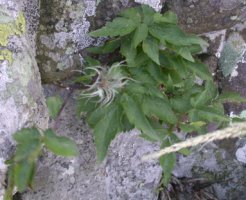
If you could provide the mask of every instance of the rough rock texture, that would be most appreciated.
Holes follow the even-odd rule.
[[[180,24],[187,31],[200,34],[209,40],[210,45],[206,53],[200,55],[201,60],[208,64],[216,79],[221,90],[229,90],[238,91],[246,98],[245,83],[245,58],[243,58],[246,28],[246,9],[245,0],[140,0],[100,0],[41,0],[39,9],[38,0],[0,0],[0,113],[0,168],[4,169],[3,161],[9,154],[11,147],[10,135],[21,126],[31,124],[32,121],[37,121],[45,126],[46,119],[40,120],[40,113],[43,109],[43,99],[34,57],[37,44],[37,61],[44,81],[51,82],[69,77],[74,69],[80,66],[83,59],[84,51],[87,46],[100,44],[106,39],[94,40],[87,35],[87,31],[100,27],[115,16],[124,7],[134,6],[137,2],[148,3],[156,9],[164,11],[170,9],[178,14]],[[83,119],[78,120],[75,115],[74,100],[70,100],[62,115],[57,133],[71,137],[76,141],[80,149],[80,157],[71,160],[58,157],[46,152],[39,161],[38,173],[36,177],[34,191],[29,191],[22,195],[22,199],[27,200],[59,199],[84,200],[104,200],[108,199],[131,200],[155,200],[157,195],[155,190],[161,177],[160,167],[155,162],[141,163],[139,159],[141,155],[157,148],[156,146],[140,139],[134,133],[121,135],[112,143],[109,155],[105,163],[99,166],[96,162],[93,138]],[[201,178],[206,181],[195,185],[212,185],[214,195],[221,200],[237,200],[245,197],[245,138],[238,141],[232,140],[217,143],[198,150],[188,157],[180,157],[174,174],[182,180]],[[179,194],[180,199],[194,199],[194,187],[185,182],[188,188]],[[19,10],[23,10],[27,20],[26,24],[28,28],[26,33],[21,29],[17,31],[14,27],[23,23]],[[228,114],[232,111],[237,113],[246,108],[245,104],[239,105],[226,104]],[[5,23],[11,24],[9,31],[15,37],[9,37],[7,43],[2,34],[1,27],[6,28]],[[60,92],[53,88],[47,88],[47,95],[49,96]],[[228,69],[231,74],[224,78],[221,72],[223,68]],[[38,36],[36,41],[35,34],[38,28]],[[66,92],[61,92],[62,96],[66,96]],[[25,39],[25,33],[28,38],[28,43]],[[227,66],[234,66],[229,70]]]
[[[99,165],[96,161],[96,156],[92,133],[83,119],[79,119],[76,115],[75,103],[75,99],[70,98],[60,118],[57,133],[71,138],[78,144],[80,152],[80,156],[73,159],[68,159],[57,157],[50,153],[45,153],[39,161],[39,166],[35,180],[35,191],[26,193],[22,195],[23,200],[52,200],[56,199],[65,200],[110,200],[126,200],[145,199],[153,200],[157,199],[156,188],[160,180],[162,172],[161,168],[156,162],[152,161],[148,163],[144,163],[140,160],[143,154],[152,152],[157,149],[156,145],[137,137],[137,131],[129,133],[122,134],[115,140],[111,146],[109,155],[105,162]],[[59,94],[65,98],[67,94],[66,90],[60,91],[56,88],[48,85],[45,89],[47,95]]]
[[[245,148],[246,139],[242,139],[233,144],[230,140],[215,144],[210,144],[205,147],[200,146],[193,150],[193,152],[190,156],[186,157],[180,156],[174,171],[174,175],[178,178],[188,181],[184,185],[184,191],[179,193],[179,198],[184,200],[189,199],[193,199],[196,193],[199,194],[199,191],[207,192],[208,193],[212,191],[212,193],[217,199],[222,200],[238,200],[246,197],[246,176],[245,159],[246,155]],[[205,193],[201,195],[205,198]]]
[[[179,15],[179,21],[183,28],[193,33],[203,33],[213,31],[217,31],[223,29],[229,29],[234,25],[245,21],[246,17],[246,9],[245,0],[167,0],[167,4],[166,8],[172,10]]]
[[[41,128],[46,128],[48,123],[44,95],[43,97],[39,71],[35,59],[35,53],[34,49],[35,45],[34,40],[31,40],[35,34],[35,30],[30,28],[30,21],[32,17],[32,13],[25,9],[27,1],[0,0],[0,82],[0,181],[0,199],[2,199],[3,191],[3,183],[5,179],[4,175],[6,170],[4,162],[13,152],[13,147],[12,134],[20,128],[30,126],[36,125]]]

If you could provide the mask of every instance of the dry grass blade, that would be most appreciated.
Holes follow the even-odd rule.
[[[211,142],[217,140],[221,140],[229,138],[235,138],[244,135],[246,135],[246,123],[234,123],[236,124],[232,124],[231,126],[221,130],[218,130],[208,134],[195,137],[179,143],[177,143],[169,147],[163,149],[157,152],[143,156],[142,160],[146,161],[147,160],[152,159],[156,159],[164,155],[169,153],[176,152],[184,148],[195,146],[199,145],[199,144]]]

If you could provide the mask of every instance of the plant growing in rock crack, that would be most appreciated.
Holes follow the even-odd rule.
[[[206,66],[193,56],[203,50],[208,44],[202,39],[194,35],[184,33],[177,24],[177,18],[175,14],[169,11],[164,14],[157,13],[150,7],[143,5],[138,7],[126,9],[120,13],[118,17],[101,28],[90,33],[92,37],[106,36],[110,38],[103,46],[88,48],[89,53],[104,54],[119,51],[126,63],[114,64],[110,67],[105,67],[95,60],[87,59],[90,66],[84,69],[85,75],[77,79],[88,84],[89,90],[81,92],[81,97],[78,101],[78,111],[86,113],[88,123],[94,132],[97,156],[101,162],[104,158],[111,140],[115,138],[118,133],[128,131],[137,127],[141,132],[141,136],[148,140],[161,143],[161,147],[167,147],[179,141],[176,132],[188,133],[195,132],[202,134],[207,132],[207,126],[210,122],[215,123],[220,127],[228,123],[231,119],[224,114],[223,103],[229,101],[241,102],[246,100],[235,93],[227,93],[219,94],[209,70]],[[160,163],[164,171],[163,183],[168,183],[176,160],[176,153],[170,153],[160,158]],[[189,149],[181,149],[179,153],[189,154]],[[196,80],[201,80],[201,85]]]
[[[30,128],[24,128],[16,132],[13,137],[17,144],[16,147],[15,153],[11,159],[5,162],[8,166],[7,188],[4,196],[4,200],[12,200],[13,191],[15,190],[15,187],[17,187],[17,191],[22,192],[28,187],[32,189],[34,174],[35,176],[35,168],[36,162],[45,146],[49,150],[57,155],[64,156],[74,156],[78,155],[78,149],[73,141],[65,137],[56,135],[54,129],[41,130],[35,127]],[[59,118],[59,114],[62,110],[62,101],[57,97],[49,97],[47,100],[47,104],[49,109],[50,117],[53,119]]]

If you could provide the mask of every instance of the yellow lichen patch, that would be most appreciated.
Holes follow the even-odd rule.
[[[20,13],[20,14],[16,19],[16,20],[11,23],[8,23],[0,24],[0,45],[2,46],[6,46],[8,42],[8,37],[12,35],[20,35],[25,32],[26,26],[25,18],[23,14],[24,13]]]
[[[1,50],[0,53],[0,61],[7,60],[8,60],[11,65],[13,63],[12,52],[8,50]]]
[[[5,47],[7,46],[9,36],[16,35],[18,36],[25,32],[26,28],[26,24],[24,14],[21,12],[15,21],[8,23],[4,23],[0,24],[0,46]],[[11,51],[7,50],[0,50],[0,60],[8,60],[11,64],[12,62],[12,55]]]

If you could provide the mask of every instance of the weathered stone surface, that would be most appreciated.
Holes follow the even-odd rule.
[[[157,146],[138,137],[138,133],[136,131],[119,135],[110,148],[110,152],[106,160],[101,164],[96,163],[96,156],[92,133],[83,119],[79,119],[76,115],[75,99],[71,98],[65,108],[61,115],[57,131],[60,135],[64,135],[73,139],[78,145],[80,152],[80,156],[73,159],[66,159],[55,156],[50,153],[45,153],[40,160],[34,185],[34,191],[26,193],[22,195],[22,200],[52,200],[56,199],[65,200],[110,200],[134,200],[138,199],[153,200],[157,199],[157,195],[156,191],[161,177],[162,171],[157,162],[153,161],[142,163],[141,158],[145,153],[149,153],[158,148]],[[47,95],[54,95],[60,92],[57,88],[50,86],[45,89]],[[61,91],[60,95],[66,97],[67,92]]]
[[[37,43],[37,60],[42,76],[43,81],[50,82],[63,79],[71,74],[71,70],[81,65],[79,51],[91,45],[95,40],[87,35],[90,27],[90,23],[87,18],[95,15],[96,4],[96,0],[71,1],[71,0],[41,0],[40,16],[41,14]]]
[[[190,32],[195,33],[203,33],[207,32],[220,30],[229,28],[238,23],[245,21],[246,17],[246,6],[244,0],[167,0],[167,8],[172,10],[179,16],[179,21],[182,27]]]
[[[31,30],[29,26],[31,13],[27,10],[23,14],[27,1],[0,0],[0,13],[1,17],[0,24],[0,181],[0,198],[1,200],[4,191],[3,184],[5,177],[6,168],[4,161],[10,157],[13,152],[13,147],[12,134],[20,128],[30,126],[36,125],[41,128],[46,128],[48,124],[47,112],[44,97],[42,93],[42,89],[37,65],[35,59],[35,53],[34,49],[35,45],[34,40],[30,40],[26,38],[34,38],[35,30]],[[30,15],[24,15],[29,13]]]
[[[214,144],[210,144],[204,147],[197,147],[190,156],[186,157],[180,156],[178,160],[174,171],[174,175],[182,180],[183,180],[183,191],[179,194],[181,199],[194,199],[196,192],[199,197],[199,190],[204,198],[206,193],[202,194],[203,191],[213,196],[220,200],[233,200],[240,199],[246,196],[246,170],[244,160],[245,162],[245,147],[244,147],[246,140],[242,139],[234,143],[231,141],[227,141],[227,146],[225,145],[226,141],[223,142],[223,146],[221,143]]]

